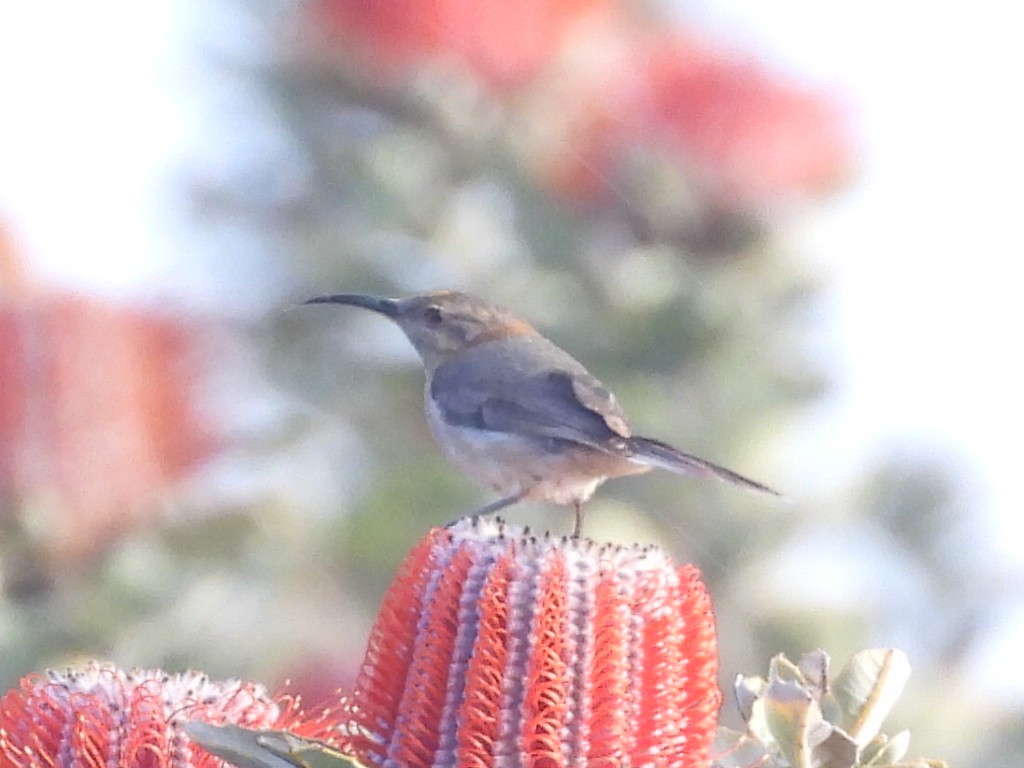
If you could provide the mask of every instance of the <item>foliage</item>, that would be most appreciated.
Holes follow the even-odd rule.
[[[715,768],[735,768],[756,765],[766,768],[852,768],[856,766],[903,768],[944,768],[945,762],[928,760],[904,760],[911,736],[906,729],[890,737],[879,732],[882,724],[902,692],[911,672],[905,652],[895,649],[873,649],[856,653],[835,677],[830,676],[829,656],[821,649],[804,655],[796,665],[780,653],[771,660],[768,678],[738,676],[735,685],[736,700],[748,729],[745,734],[722,727],[716,743],[720,757],[715,760]]]

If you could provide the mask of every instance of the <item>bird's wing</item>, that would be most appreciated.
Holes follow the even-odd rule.
[[[631,435],[626,415],[612,394],[596,379],[584,370],[547,370],[511,375],[498,364],[494,369],[455,361],[441,365],[435,370],[431,384],[431,395],[447,423],[529,436],[557,438],[604,448]]]

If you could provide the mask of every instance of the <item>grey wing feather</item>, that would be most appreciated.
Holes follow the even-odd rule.
[[[595,386],[577,376],[559,372],[535,375],[519,384],[515,391],[489,398],[482,405],[484,420],[489,428],[547,437],[560,438],[593,445],[600,445],[629,436],[629,432],[624,415],[612,396],[597,381]],[[577,392],[584,392],[588,402],[582,401]],[[601,398],[602,390],[607,397]]]
[[[596,379],[588,374],[584,376],[577,375],[572,377],[571,384],[573,393],[577,401],[588,409],[601,416],[607,427],[621,437],[625,438],[631,436],[631,430],[623,410],[612,393],[608,390]]]
[[[561,360],[555,360],[568,370],[524,366],[520,357],[514,366],[499,358],[483,365],[480,360],[465,358],[441,365],[435,370],[431,384],[431,396],[448,423],[532,436],[558,438],[604,448],[630,435],[625,414],[611,393],[574,360],[561,352],[573,364],[570,368]]]

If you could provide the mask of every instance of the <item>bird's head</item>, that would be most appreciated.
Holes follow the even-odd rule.
[[[428,370],[432,370],[442,363],[470,347],[482,343],[520,335],[537,333],[533,327],[506,311],[465,293],[445,290],[401,299],[393,299],[360,294],[339,294],[316,297],[303,303],[309,304],[332,303],[361,307],[387,316],[399,325],[418,352]]]

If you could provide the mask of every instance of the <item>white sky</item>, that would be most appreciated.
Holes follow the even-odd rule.
[[[139,3],[128,0],[100,0],[88,3],[41,2],[0,4],[0,151],[0,215],[45,277],[116,293],[154,278],[169,257],[159,204],[168,158],[181,155],[187,98],[171,77],[176,39],[167,31],[177,29],[173,0]]]
[[[1019,43],[1020,11],[996,0],[959,4],[904,2],[820,3],[814,0],[720,0],[709,8],[687,9],[745,44],[847,93],[859,119],[864,152],[860,177],[847,195],[793,226],[792,239],[831,276],[844,380],[826,430],[810,437],[805,461],[829,455],[830,466],[807,468],[835,476],[835,463],[861,461],[887,437],[910,437],[948,447],[976,478],[974,511],[992,522],[993,559],[1023,577],[1024,549],[1020,455],[1024,384],[1020,335],[1024,325],[1024,298],[1019,287],[1024,169],[1024,47]],[[114,294],[160,284],[184,257],[172,236],[160,194],[170,163],[186,157],[200,123],[191,100],[183,17],[196,6],[171,0],[96,0],[90,3],[0,3],[0,216],[48,277]],[[993,651],[993,666],[1012,663],[1024,642],[1024,617],[1009,623]]]
[[[731,35],[845,92],[859,119],[864,152],[861,172],[851,191],[794,232],[797,242],[827,268],[834,287],[844,361],[843,430],[851,442],[864,444],[884,436],[907,435],[946,444],[980,478],[979,505],[999,518],[1000,533],[995,542],[1014,563],[1024,562],[1017,440],[1024,428],[1024,376],[1018,334],[1024,327],[1024,298],[1019,289],[1024,168],[1023,46],[1018,42],[1019,18],[1005,19],[1006,4],[989,0],[964,5],[911,2],[820,3],[813,0],[775,0],[771,3],[718,0],[709,16]]]

